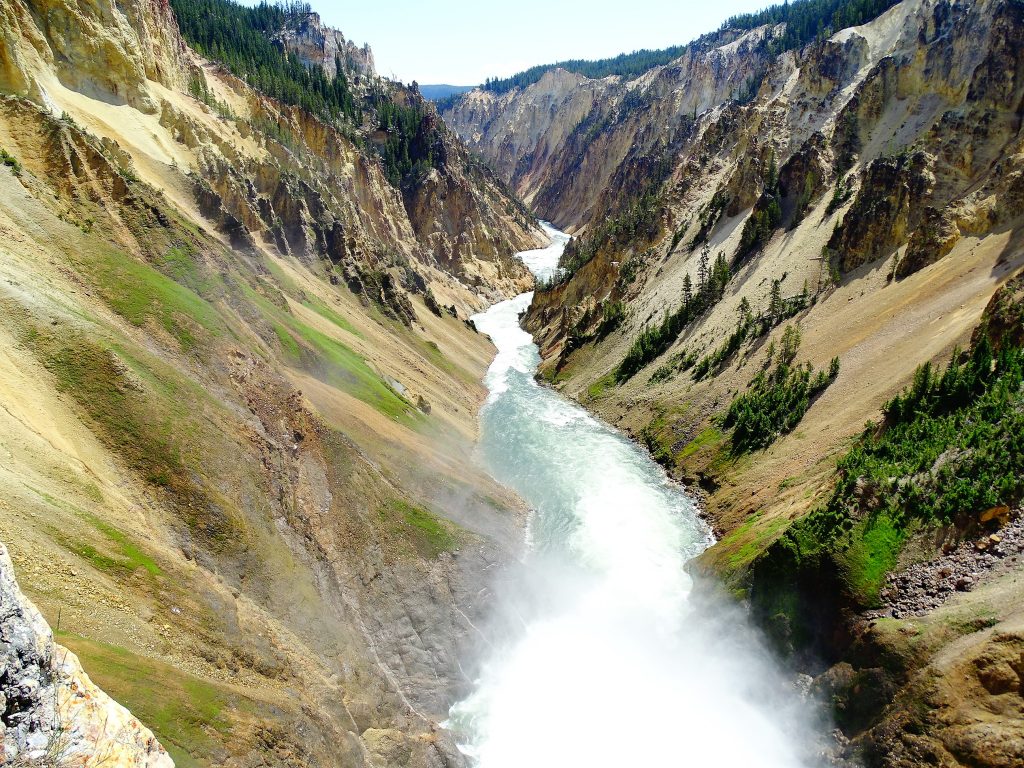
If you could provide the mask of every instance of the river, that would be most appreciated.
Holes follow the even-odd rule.
[[[530,336],[518,325],[533,296],[528,292],[473,317],[478,328],[492,338],[498,352],[484,380],[490,394],[481,413],[481,456],[491,474],[520,494],[532,507],[523,562],[495,599],[502,622],[486,652],[474,693],[453,708],[448,725],[460,739],[460,747],[479,768],[642,766],[705,766],[719,768],[789,768],[806,765],[808,712],[751,633],[741,612],[722,603],[713,609],[691,598],[692,583],[684,565],[713,541],[691,498],[641,449],[571,401],[533,379],[541,358]],[[552,276],[568,236],[546,227],[553,241],[548,248],[521,253],[520,257],[540,280]]]

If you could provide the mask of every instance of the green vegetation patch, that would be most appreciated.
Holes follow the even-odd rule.
[[[696,439],[700,444],[696,447],[691,448],[694,441],[684,444],[684,429],[682,423],[683,416],[689,408],[687,404],[669,407],[659,406],[648,424],[640,430],[639,437],[657,462],[670,469],[678,466],[685,456],[693,456],[702,446],[715,446],[717,430],[713,428],[704,430]]]
[[[51,534],[55,541],[66,549],[87,562],[96,570],[113,575],[123,576],[130,573],[134,570],[126,561],[101,552],[89,543],[74,538],[56,529],[52,529]]]
[[[430,363],[440,370],[449,375],[457,378],[469,386],[475,386],[479,384],[479,378],[448,358],[444,352],[435,341],[431,340],[422,341],[418,336],[410,336],[416,343],[421,344]]]
[[[792,431],[802,419],[813,400],[817,397],[838,377],[840,366],[838,357],[833,359],[828,370],[815,373],[813,366],[808,363],[792,366],[785,352],[772,373],[760,372],[751,383],[749,389],[735,398],[728,409],[722,422],[723,426],[733,430],[731,436],[734,453],[743,453],[767,447],[779,437]],[[786,330],[795,330],[795,325]]]
[[[715,450],[725,442],[725,435],[721,430],[714,426],[709,426],[703,430],[678,453],[676,457],[678,463],[694,455],[702,449],[707,448]]]
[[[16,176],[20,176],[23,170],[20,162],[12,155],[4,149],[0,147],[0,163],[5,166],[11,168],[14,175]]]
[[[273,327],[274,332],[282,349],[289,360],[293,362],[300,362],[302,351],[294,336],[283,325],[275,323]]]
[[[339,328],[357,337],[362,338],[363,336],[350,321],[326,305],[318,299],[314,297],[308,297],[301,303],[306,307],[312,310]]]
[[[732,573],[736,573],[748,565],[770,545],[788,525],[789,521],[784,517],[778,517],[765,520],[761,512],[753,514],[740,526],[728,534],[718,545],[727,555],[727,566]]]
[[[219,280],[208,272],[198,259],[195,248],[190,244],[180,241],[166,248],[162,255],[154,258],[154,264],[161,272],[192,291],[202,297],[206,296],[220,286]]]
[[[590,385],[587,390],[588,397],[592,400],[595,400],[602,396],[606,391],[615,386],[615,372],[609,372]]]
[[[969,355],[957,353],[941,372],[928,363],[918,369],[909,388],[885,405],[883,425],[869,425],[852,449],[838,461],[836,481],[829,499],[791,527],[755,565],[754,577],[760,612],[772,615],[780,600],[794,609],[783,618],[793,641],[804,642],[813,631],[810,617],[825,610],[820,585],[835,584],[829,598],[833,608],[845,601],[859,608],[875,606],[886,574],[894,568],[909,537],[932,528],[951,526],[966,532],[978,524],[980,513],[995,506],[1016,506],[1024,496],[1024,351],[1010,342],[995,352],[989,338],[983,334]]]
[[[376,108],[378,132],[384,133],[385,138],[374,145],[383,162],[387,178],[395,187],[418,183],[435,164],[435,147],[443,155],[440,136],[431,115],[433,114],[422,101],[415,101],[407,105],[399,103],[383,93],[377,93],[372,100]]]
[[[112,543],[118,547],[121,555],[121,561],[127,569],[133,571],[140,567],[145,569],[151,576],[157,577],[161,575],[162,571],[153,559],[149,556],[133,541],[120,530],[92,514],[85,512],[82,516],[90,523]]]
[[[171,438],[170,418],[163,419],[148,410],[145,403],[136,403],[137,395],[125,379],[119,360],[108,350],[82,337],[70,339],[65,344],[37,334],[32,337],[44,365],[55,377],[58,390],[71,396],[86,412],[99,429],[100,437],[148,481],[166,487],[185,473],[181,455]]]
[[[850,533],[848,545],[837,552],[836,558],[843,572],[844,578],[855,594],[868,597],[876,595],[884,585],[886,574],[895,567],[908,532],[887,514],[883,513],[859,522]]]
[[[410,542],[421,556],[431,559],[438,557],[441,553],[456,550],[460,544],[460,531],[455,525],[437,517],[425,509],[400,500],[394,500],[381,509],[381,517],[390,522],[391,532]]]
[[[118,549],[121,557],[112,557],[98,551],[88,543],[76,541],[62,531],[53,529],[52,533],[55,539],[68,549],[91,563],[100,570],[107,572],[129,573],[141,568],[154,577],[162,576],[162,571],[153,559],[134,541],[120,530],[95,515],[36,488],[29,488],[51,506],[68,511],[89,524],[99,532],[113,545]]]
[[[215,309],[195,292],[148,265],[136,262],[126,255],[116,251],[94,253],[89,261],[80,265],[94,280],[105,302],[118,314],[134,325],[141,326],[152,318],[177,340],[183,350],[192,350],[197,344],[197,334],[201,329],[215,335],[222,331],[223,325]],[[184,277],[195,274],[196,267],[187,251],[172,249],[168,252],[168,267]]]
[[[294,280],[280,265],[275,258],[266,257],[262,262],[273,277],[278,286],[284,291],[293,296],[299,296],[302,292]]]
[[[616,380],[621,383],[632,377],[652,361],[666,352],[686,327],[721,300],[732,271],[723,254],[719,254],[713,266],[710,261],[710,249],[705,246],[700,257],[698,267],[698,288],[695,294],[689,273],[684,278],[682,303],[674,313],[665,315],[660,324],[646,328],[640,333],[616,370]],[[767,311],[755,315],[745,296],[738,307],[737,325],[724,342],[707,355],[698,359],[697,352],[684,349],[674,354],[652,374],[650,381],[654,385],[669,380],[679,373],[689,370],[694,381],[700,381],[719,373],[747,340],[765,336],[776,326],[806,309],[811,300],[805,285],[801,294],[783,298],[780,279],[773,281]]]
[[[343,344],[294,319],[291,327],[317,354],[313,369],[320,368],[329,382],[348,392],[393,419],[403,421],[415,419],[416,409],[403,397],[386,384],[369,366],[363,358]]]
[[[542,367],[539,372],[541,379],[550,385],[556,387],[568,381],[571,376],[571,372],[555,365]]]
[[[724,366],[748,339],[757,339],[766,335],[776,326],[804,311],[812,300],[809,298],[806,283],[801,293],[791,297],[783,297],[781,291],[781,279],[773,280],[767,312],[755,316],[745,296],[739,306],[739,318],[736,328],[722,344],[709,354],[695,362],[691,362],[692,358],[688,358],[680,364],[680,368],[692,367],[692,376],[695,381],[703,380],[720,372]],[[773,356],[774,344],[769,349],[769,365]]]
[[[986,606],[971,606],[972,615],[957,615],[948,620],[947,627],[958,636],[968,635],[996,626],[999,622],[999,618],[993,610]]]
[[[78,655],[91,679],[113,698],[126,707],[144,724],[151,729],[179,767],[190,768],[208,765],[224,752],[223,746],[232,736],[232,725],[228,713],[239,704],[231,693],[158,661],[137,655],[123,648],[62,631],[57,633],[57,640]]]
[[[368,404],[393,419],[407,423],[418,421],[421,417],[413,405],[384,382],[370,367],[363,358],[344,344],[309,326],[290,313],[282,309],[257,292],[243,280],[239,278],[239,284],[248,298],[258,307],[269,321],[287,360]]]

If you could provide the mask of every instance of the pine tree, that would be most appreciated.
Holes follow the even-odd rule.
[[[802,340],[802,335],[798,326],[794,325],[788,325],[783,332],[781,347],[782,360],[787,365],[791,364],[795,359]]]
[[[737,310],[738,314],[738,326],[741,327],[748,322],[752,315],[750,302],[745,295],[741,300]]]
[[[698,266],[698,286],[701,293],[705,292],[708,286],[710,261],[710,246],[705,244],[700,254]]]
[[[712,274],[712,279],[713,291],[717,297],[721,297],[731,276],[730,269],[724,253],[720,251],[716,259]]]
[[[774,324],[781,318],[783,307],[783,303],[781,293],[781,280],[775,279],[772,284],[769,302],[769,309],[768,313]]]
[[[683,302],[684,306],[690,304],[692,300],[692,281],[688,272],[684,277],[683,282]]]

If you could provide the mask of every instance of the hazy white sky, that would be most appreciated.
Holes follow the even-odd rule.
[[[534,65],[575,58],[601,58],[641,48],[660,48],[687,42],[703,33],[717,28],[729,15],[759,9],[779,0],[675,0],[512,0],[502,3],[465,0],[309,0],[327,23],[342,30],[348,40],[371,44],[379,73],[423,84],[476,84],[491,76],[508,76]]]

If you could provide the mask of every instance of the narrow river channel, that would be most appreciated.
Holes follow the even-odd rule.
[[[694,605],[685,564],[712,542],[692,499],[637,446],[569,400],[533,380],[540,358],[530,336],[519,327],[519,317],[533,298],[529,292],[496,305],[474,318],[478,328],[491,337],[499,351],[485,378],[490,395],[481,413],[481,449],[487,468],[499,480],[517,491],[532,507],[525,558],[509,587],[495,598],[508,617],[495,645],[488,652],[474,693],[452,709],[449,725],[458,735],[464,752],[481,768],[640,766],[686,766],[716,768],[786,768],[804,765],[806,712],[756,643],[742,613],[731,606],[713,610]],[[539,279],[552,275],[568,237],[551,229],[552,246],[519,255]]]

